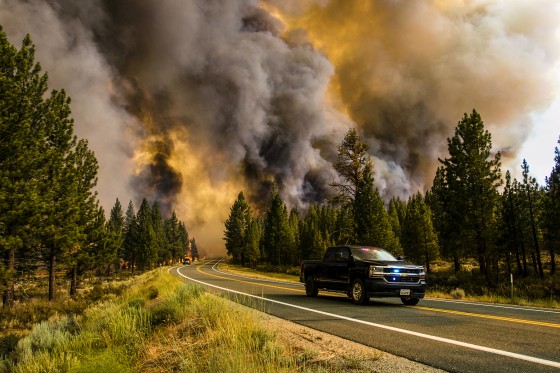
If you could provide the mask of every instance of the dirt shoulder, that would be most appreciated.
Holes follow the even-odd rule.
[[[309,364],[315,368],[322,368],[328,372],[381,372],[385,373],[418,372],[444,372],[444,371],[403,358],[354,342],[322,332],[263,313],[262,318],[267,328],[273,329],[281,342],[293,350],[294,354],[307,356]]]

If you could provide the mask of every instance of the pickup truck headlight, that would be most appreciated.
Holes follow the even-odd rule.
[[[422,265],[421,270],[420,274],[419,272],[420,280],[424,280],[426,279],[426,275],[424,267]]]
[[[369,267],[369,277],[383,277],[383,267],[379,266],[373,266],[373,265]]]

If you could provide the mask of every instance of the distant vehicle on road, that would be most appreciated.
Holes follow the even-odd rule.
[[[191,264],[191,260],[188,258],[187,258],[183,260],[183,264],[185,265],[189,265]]]
[[[384,249],[374,247],[347,245],[347,246],[328,247],[322,260],[304,260],[301,265],[300,276],[300,282],[304,283],[307,296],[312,297],[317,296],[319,290],[337,291],[346,293],[355,304],[366,304],[371,297],[398,297],[406,305],[416,305],[425,295],[426,283],[424,267],[405,262],[402,258],[397,259]]]

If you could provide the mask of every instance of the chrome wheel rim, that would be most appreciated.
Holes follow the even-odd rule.
[[[362,294],[362,288],[360,284],[359,283],[355,283],[353,287],[353,297],[355,300],[359,300],[361,298]]]

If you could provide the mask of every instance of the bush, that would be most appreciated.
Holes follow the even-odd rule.
[[[464,290],[460,288],[456,288],[450,292],[450,295],[455,299],[461,299],[465,298],[466,295]]]
[[[157,298],[159,294],[159,290],[154,286],[150,286],[148,289],[148,293],[147,298],[150,300],[156,299]]]
[[[11,354],[15,349],[20,338],[20,336],[16,334],[10,333],[0,337],[0,357],[3,356],[7,356]]]

